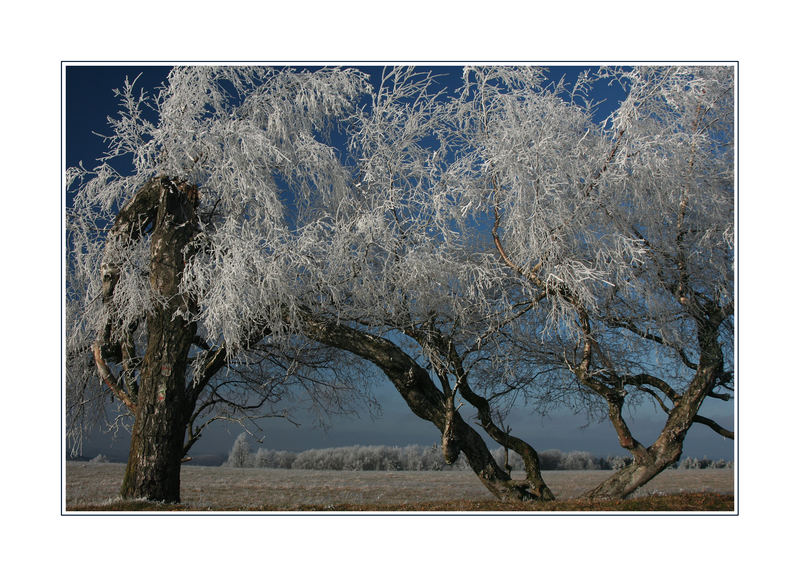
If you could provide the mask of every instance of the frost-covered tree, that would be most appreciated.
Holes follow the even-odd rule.
[[[498,360],[498,353],[484,337],[490,336],[514,314],[501,297],[502,287],[495,286],[496,273],[482,266],[489,257],[469,221],[462,218],[468,207],[459,206],[460,195],[452,190],[445,178],[448,168],[463,147],[461,136],[450,131],[452,109],[447,95],[435,91],[435,80],[406,69],[390,69],[372,96],[369,115],[360,117],[348,148],[357,160],[358,178],[349,197],[341,198],[331,228],[337,235],[325,229],[317,244],[324,253],[317,259],[326,264],[322,295],[303,329],[307,337],[353,353],[380,367],[416,415],[435,424],[442,435],[442,452],[446,463],[454,463],[461,452],[489,490],[501,499],[553,499],[541,476],[535,448],[499,427],[497,410],[472,387],[470,373],[476,362]],[[457,396],[477,410],[479,426],[496,442],[510,445],[525,461],[526,480],[514,482],[492,456],[478,431],[460,416]]]
[[[340,378],[348,363],[335,352],[295,338],[300,303],[316,290],[301,276],[308,255],[303,227],[325,227],[326,222],[306,219],[319,199],[350,185],[349,173],[329,144],[330,136],[351,115],[368,87],[363,74],[354,70],[322,70],[311,73],[280,69],[224,67],[174,68],[164,88],[152,95],[137,92],[130,82],[119,93],[121,112],[111,123],[107,154],[96,168],[70,167],[66,178],[72,199],[67,214],[67,392],[71,423],[86,424],[88,408],[103,403],[94,384],[99,373],[105,388],[133,419],[132,441],[122,496],[178,501],[180,461],[210,421],[218,418],[239,419],[248,414],[269,415],[279,402],[301,388],[316,406],[337,411],[364,393],[357,379]]]
[[[272,450],[261,447],[257,451],[254,457],[254,466],[263,468],[291,469],[297,454],[284,450]]]
[[[488,68],[467,70],[461,97],[453,112],[453,134],[463,139],[460,157],[448,168],[447,189],[458,196],[452,216],[486,222],[496,261],[484,263],[500,274],[495,285],[505,287],[509,310],[525,311],[515,323],[505,328],[502,347],[508,352],[506,370],[535,375],[530,384],[539,402],[558,401],[601,409],[614,426],[621,446],[631,452],[633,461],[587,495],[591,497],[624,497],[679,459],[688,429],[698,422],[731,439],[734,434],[699,413],[706,398],[730,400],[733,386],[734,252],[734,74],[731,66],[696,67],[638,67],[582,73],[574,87],[551,83],[535,69]],[[633,434],[623,411],[647,398],[665,412],[663,430],[654,443],[645,447]],[[599,118],[591,97],[599,82],[618,85],[625,96],[607,117]],[[503,387],[493,387],[493,394],[504,395]],[[506,389],[516,395],[519,383]]]
[[[447,114],[430,76],[403,69],[386,69],[379,85],[372,87],[361,70],[175,67],[163,89],[151,96],[137,93],[130,82],[120,92],[122,114],[111,121],[108,154],[97,168],[70,167],[67,181],[74,198],[68,212],[68,392],[70,416],[79,424],[96,393],[96,377],[133,418],[132,445],[121,495],[178,501],[180,461],[211,419],[270,413],[272,407],[299,386],[322,408],[343,408],[351,398],[365,393],[339,373],[353,368],[347,358],[361,358],[384,372],[415,413],[441,430],[449,463],[462,451],[490,490],[502,498],[527,495],[497,465],[480,435],[456,412],[455,389],[469,393],[464,374],[453,384],[446,365],[438,372],[429,370],[441,342],[430,321],[438,316],[463,325],[482,312],[459,306],[454,283],[472,283],[469,247],[461,244],[442,218],[443,205],[431,194],[445,164],[446,143],[440,137]],[[532,447],[531,484],[539,495],[552,496],[539,476]],[[130,161],[130,174],[115,169],[120,160]]]
[[[242,432],[236,438],[229,454],[226,464],[228,467],[241,468],[253,467],[255,463],[254,457],[251,453],[248,439],[248,435],[246,432]]]

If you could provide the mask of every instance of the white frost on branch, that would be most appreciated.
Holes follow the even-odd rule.
[[[232,352],[243,350],[252,337],[269,332],[272,344],[296,336],[300,307],[385,334],[435,321],[450,331],[464,350],[477,350],[505,384],[531,373],[529,343],[540,343],[543,357],[560,347],[572,348],[582,329],[575,315],[579,308],[602,317],[621,318],[681,349],[694,346],[678,298],[682,274],[691,280],[691,289],[729,302],[733,297],[732,79],[731,69],[720,67],[605,70],[584,74],[573,89],[551,81],[536,67],[466,68],[457,94],[444,94],[435,77],[405,68],[387,68],[380,86],[370,87],[366,74],[354,69],[325,69],[312,72],[253,67],[178,67],[155,95],[143,95],[129,82],[120,90],[121,114],[111,120],[107,155],[97,168],[70,168],[66,179],[77,194],[68,216],[70,309],[68,347],[77,350],[106,323],[98,272],[108,230],[119,208],[149,179],[161,173],[199,186],[201,229],[185,271],[181,291],[196,303],[198,330],[210,344],[225,342]],[[122,272],[114,294],[113,313],[126,323],[142,316],[154,299],[146,276],[150,242],[145,234],[117,249]],[[626,97],[607,118],[598,120],[591,96],[593,83],[612,81],[625,87]],[[608,346],[624,352],[645,345],[615,327]],[[129,159],[131,174],[118,174],[108,162]],[[499,256],[493,228],[513,268]]]

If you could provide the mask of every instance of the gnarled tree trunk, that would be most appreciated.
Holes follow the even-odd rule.
[[[437,388],[427,371],[421,367],[395,344],[385,339],[359,331],[332,321],[323,320],[306,313],[303,318],[303,329],[306,336],[325,344],[349,351],[373,363],[387,375],[412,411],[421,418],[431,422],[439,429],[445,439],[449,456],[454,460],[459,451],[464,453],[470,466],[487,489],[499,499],[503,501],[534,500],[550,500],[554,497],[543,481],[534,488],[527,481],[515,481],[494,459],[481,436],[463,420],[459,413],[453,406],[453,400]]]
[[[128,461],[121,491],[122,497],[174,502],[180,501],[180,470],[187,424],[193,407],[186,394],[186,372],[189,352],[197,327],[188,320],[194,304],[178,292],[188,250],[199,227],[195,210],[196,188],[161,176],[148,182],[120,212],[108,238],[108,247],[102,268],[103,280],[103,300],[107,307],[113,307],[113,292],[120,275],[116,249],[152,226],[149,278],[154,297],[153,307],[146,315],[147,347],[141,364],[138,383],[118,383],[107,365],[104,352],[121,350],[112,326],[107,326],[95,345],[95,356],[101,376],[132,412],[135,418]]]
[[[674,458],[665,457],[648,448],[649,459],[644,460],[636,459],[630,464],[619,470],[600,484],[584,494],[583,497],[591,499],[622,499],[630,495],[639,488],[643,486],[679,459],[681,448],[679,443],[676,447],[678,456]]]
[[[646,448],[633,439],[621,415],[621,400],[616,403],[609,403],[611,420],[617,430],[621,445],[630,450],[634,456],[633,462],[618,471],[599,485],[583,495],[588,498],[597,499],[625,498],[670,466],[678,461],[682,453],[684,440],[693,423],[698,422],[697,415],[703,402],[719,381],[723,371],[723,356],[718,340],[718,328],[725,314],[721,308],[710,312],[705,319],[699,319],[698,341],[700,346],[700,360],[694,376],[683,395],[673,395],[674,405],[670,411],[664,427],[654,443]]]
[[[470,386],[462,359],[451,341],[433,326],[429,326],[422,330],[407,330],[406,333],[420,344],[435,350],[450,367],[456,379],[456,387],[451,392],[445,375],[441,375],[442,387],[447,391],[446,414],[446,425],[442,438],[442,445],[445,458],[448,463],[455,460],[458,455],[458,445],[454,441],[454,429],[452,424],[457,410],[454,404],[456,391],[478,411],[478,419],[482,428],[492,439],[505,448],[514,450],[522,459],[525,467],[526,482],[519,482],[520,486],[528,485],[527,490],[538,500],[555,500],[554,496],[542,477],[538,455],[534,448],[520,438],[510,435],[510,430],[502,430],[494,421],[488,400],[475,392]],[[506,473],[510,475],[510,469],[504,467]]]

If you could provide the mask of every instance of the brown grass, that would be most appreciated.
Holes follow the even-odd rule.
[[[307,471],[185,466],[182,472],[182,503],[178,505],[119,500],[117,496],[124,471],[123,464],[66,463],[65,503],[67,511],[333,511],[422,511],[509,511],[532,512],[565,511],[734,511],[734,475],[732,470],[715,470],[665,471],[627,500],[591,502],[578,497],[610,475],[610,471],[544,471],[544,478],[559,500],[551,503],[504,503],[494,500],[472,472],[452,471],[435,472],[325,471]]]
[[[624,500],[591,501],[583,499],[572,499],[547,503],[507,503],[496,501],[477,501],[467,500],[409,503],[396,505],[378,504],[341,504],[321,506],[306,505],[284,510],[307,512],[321,511],[326,512],[470,512],[474,511],[489,512],[707,512],[734,511],[734,496],[711,493],[685,493],[676,495],[655,495]],[[141,501],[127,501],[118,500],[107,503],[88,505],[73,509],[68,507],[68,511],[99,511],[160,512],[204,511],[187,504],[170,504]],[[221,512],[230,511],[278,512],[282,510],[268,507],[257,509],[214,509]]]

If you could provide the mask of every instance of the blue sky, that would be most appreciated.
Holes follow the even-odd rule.
[[[300,429],[281,419],[262,421],[263,447],[294,450],[358,444],[427,445],[439,442],[439,434],[433,425],[414,416],[388,381],[376,384],[375,392],[383,407],[383,414],[373,419],[365,413],[359,417],[333,417],[327,430],[318,427],[310,415],[299,414]],[[149,91],[166,79],[170,67],[160,66],[67,66],[65,89],[66,105],[65,166],[73,166],[82,161],[86,168],[92,168],[104,149],[102,139],[93,133],[107,134],[107,117],[118,112],[113,89],[122,87],[126,76],[132,80],[141,74],[136,86]],[[586,450],[598,455],[625,454],[618,444],[611,425],[607,422],[589,424],[584,416],[565,413],[542,417],[523,407],[512,414],[508,422],[514,433],[528,441],[537,449]],[[689,456],[731,459],[735,444],[702,426],[694,426],[687,437],[684,455]],[[212,426],[192,450],[193,455],[226,453],[241,429],[234,425]],[[84,455],[90,457],[98,453],[124,458],[127,451],[128,438],[124,436],[116,439],[98,433],[85,444]],[[643,407],[631,419],[631,428],[640,440],[648,444],[654,439],[661,427],[660,415]],[[709,400],[701,413],[718,421],[727,428],[733,428],[732,405]],[[580,68],[560,65],[551,69],[552,78],[566,77],[568,81],[576,77]],[[600,111],[609,112],[621,94],[616,89],[603,94],[608,100]],[[375,75],[379,74],[381,66],[369,70]],[[441,68],[435,72],[454,72]]]

